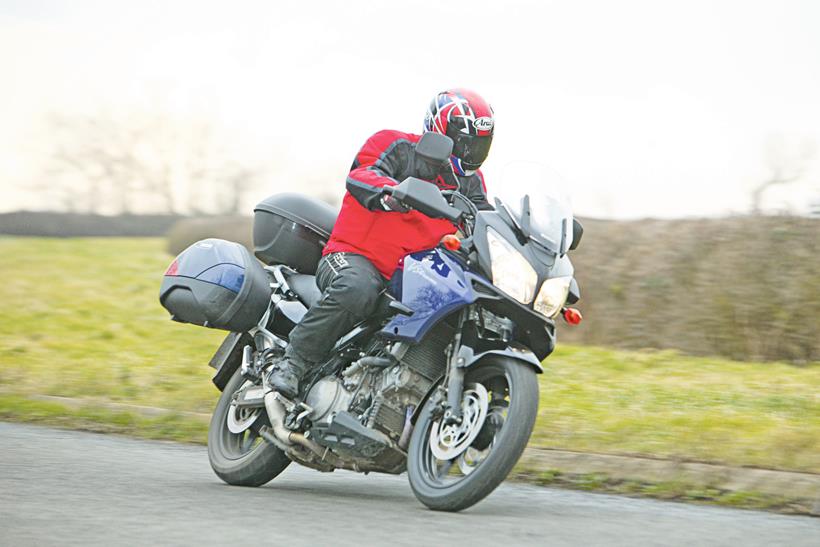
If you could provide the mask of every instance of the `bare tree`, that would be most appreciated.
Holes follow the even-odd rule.
[[[130,213],[136,209],[159,210],[171,214],[188,211],[196,213],[238,211],[244,196],[259,175],[255,170],[229,156],[227,139],[219,140],[208,120],[184,119],[161,113],[133,113],[121,118],[101,112],[92,116],[52,116],[49,125],[54,144],[47,173],[52,190],[67,209],[94,212],[109,210]]]
[[[257,183],[260,175],[259,171],[243,167],[235,164],[231,169],[224,172],[220,178],[220,184],[222,188],[221,197],[222,203],[221,212],[225,214],[238,215],[243,213],[243,206],[244,200],[248,193]]]
[[[760,214],[762,209],[762,203],[764,192],[769,188],[794,182],[804,176],[815,153],[815,146],[813,141],[809,139],[803,139],[798,143],[791,143],[781,136],[770,136],[766,146],[766,161],[769,172],[768,176],[755,187],[752,192],[752,210],[754,214]]]
[[[94,117],[53,115],[49,121],[54,144],[48,173],[57,179],[56,190],[64,196],[70,196],[69,201],[74,204],[71,208],[84,210],[88,212],[100,212],[109,196],[116,200],[122,212],[130,212],[130,196],[133,189],[132,171],[134,167],[129,146],[134,141],[127,126],[116,124],[113,119],[102,115]],[[76,203],[83,203],[77,208]]]

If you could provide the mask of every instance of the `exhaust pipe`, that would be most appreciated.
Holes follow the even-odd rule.
[[[289,438],[291,432],[284,426],[284,419],[286,414],[286,410],[283,404],[277,397],[275,391],[268,391],[264,397],[265,406],[274,436],[282,443],[288,445],[294,444]]]
[[[270,391],[264,395],[264,401],[273,434],[276,439],[285,445],[291,446],[295,444],[298,444],[306,448],[322,459],[329,455],[329,451],[323,448],[315,442],[307,438],[303,434],[288,430],[284,425],[284,421],[286,414],[286,410],[284,405],[277,395],[276,391]]]

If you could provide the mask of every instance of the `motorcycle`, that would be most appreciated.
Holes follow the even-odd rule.
[[[276,194],[255,207],[253,234],[255,259],[243,245],[218,239],[198,241],[178,256],[165,273],[159,298],[173,320],[231,331],[209,362],[216,370],[213,382],[222,392],[212,416],[207,438],[210,466],[221,479],[231,485],[260,486],[277,477],[292,461],[323,472],[338,469],[399,474],[407,470],[410,486],[421,503],[434,510],[457,511],[468,508],[490,494],[508,475],[524,451],[536,420],[539,398],[537,375],[555,346],[555,321],[561,314],[568,323],[580,322],[580,313],[566,306],[581,298],[568,252],[577,248],[584,230],[564,201],[538,187],[517,202],[495,199],[495,210],[481,211],[457,190],[443,191],[428,182],[410,177],[397,185],[380,189],[406,206],[434,218],[444,218],[459,226],[459,234],[445,236],[437,247],[408,255],[381,296],[377,311],[337,341],[328,359],[302,379],[299,396],[290,400],[265,385],[265,370],[284,353],[290,331],[321,296],[313,276],[337,213],[317,200],[294,194]],[[425,160],[443,162],[451,156],[452,140],[427,132],[416,147]]]

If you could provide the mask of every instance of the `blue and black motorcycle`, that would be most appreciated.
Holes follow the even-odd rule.
[[[259,486],[273,479],[293,461],[321,471],[348,469],[361,472],[408,473],[411,488],[422,503],[435,510],[457,511],[472,506],[493,491],[509,473],[526,447],[538,412],[540,363],[555,349],[555,318],[577,323],[581,316],[568,306],[580,298],[568,252],[577,247],[583,230],[564,201],[538,187],[518,200],[495,200],[495,211],[478,211],[473,203],[456,191],[444,192],[426,182],[411,178],[383,191],[427,216],[447,219],[462,227],[457,235],[445,237],[437,248],[408,255],[381,298],[377,313],[337,341],[331,357],[302,381],[300,396],[290,401],[264,385],[264,370],[282,354],[291,330],[321,296],[313,275],[336,218],[335,211],[318,201],[294,194],[277,194],[256,206],[253,235],[255,258],[238,243],[212,239],[196,242],[173,261],[164,278],[159,299],[175,320],[230,331],[210,363],[217,370],[212,382],[223,392],[211,418],[208,442],[209,461],[217,475],[231,485]],[[424,148],[434,157],[449,158],[448,138],[427,133]]]

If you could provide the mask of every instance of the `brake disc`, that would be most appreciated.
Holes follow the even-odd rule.
[[[468,475],[474,471],[482,462],[488,458],[496,443],[496,436],[494,433],[492,438],[484,448],[478,448],[474,445],[480,441],[478,436],[469,447],[458,456],[457,463],[461,471],[464,475]],[[494,413],[499,415],[502,423],[504,419],[503,414],[499,413],[504,410],[497,406],[489,407],[482,430],[493,426],[492,422]],[[479,432],[479,436],[483,433]]]
[[[485,387],[479,383],[467,385],[463,393],[462,406],[463,419],[461,424],[445,425],[442,420],[434,422],[431,431],[429,442],[431,452],[436,459],[444,461],[456,458],[468,448],[479,433],[486,418],[489,402],[489,396]]]
[[[240,434],[246,430],[258,419],[261,414],[261,408],[238,407],[234,399],[228,410],[226,418],[226,424],[229,431],[234,434]],[[252,382],[245,382],[238,392],[252,385]]]

